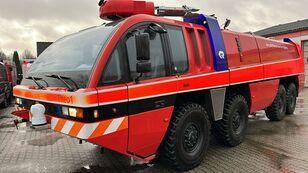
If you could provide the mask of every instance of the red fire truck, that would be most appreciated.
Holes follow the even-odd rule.
[[[16,111],[12,114],[31,121],[33,125],[50,124],[52,130],[110,149],[139,160],[150,161],[158,157],[179,170],[188,170],[197,166],[203,159],[207,151],[211,132],[226,146],[237,146],[244,140],[249,114],[264,109],[267,117],[273,121],[281,121],[285,115],[294,113],[298,93],[304,89],[304,61],[300,46],[288,39],[283,42],[271,40],[250,34],[244,34],[221,29],[215,17],[193,13],[197,10],[184,6],[180,8],[172,8],[156,7],[150,2],[127,0],[106,0],[100,2],[100,18],[114,21],[87,29],[60,39],[43,52],[32,66],[20,85],[13,88],[16,99]],[[184,15],[184,21],[180,21],[162,18],[167,16]]]

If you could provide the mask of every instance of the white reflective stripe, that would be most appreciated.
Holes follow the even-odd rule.
[[[52,117],[51,120],[51,129],[53,129],[54,130],[59,120],[60,119]]]
[[[97,127],[99,124],[100,123],[95,123],[91,124],[85,124],[79,132],[77,136],[77,138],[84,139],[88,139]]]
[[[103,135],[106,135],[117,131],[117,130],[125,118],[126,117],[121,117],[123,118],[118,118],[113,120],[109,126],[105,131]]]
[[[74,124],[74,122],[72,121],[66,121],[64,126],[63,127],[61,131],[62,133],[67,134],[69,133]]]

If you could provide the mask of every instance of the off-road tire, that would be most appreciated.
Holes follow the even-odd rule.
[[[162,143],[160,147],[160,154],[159,156],[160,160],[176,169],[180,171],[184,171],[189,170],[199,165],[202,161],[207,152],[209,144],[210,132],[210,122],[206,111],[201,105],[194,103],[187,103],[182,105],[175,108],[173,115],[166,134]]]
[[[241,95],[233,94],[229,94],[231,95],[228,95],[225,101],[224,107],[223,118],[220,120],[214,123],[213,129],[213,133],[217,140],[223,144],[227,146],[231,146],[231,147],[239,145],[244,139],[247,127],[249,111],[248,109],[248,105],[246,99]]]
[[[286,94],[286,90],[284,86],[282,85],[280,85],[278,89],[277,94],[271,106],[270,106],[265,110],[267,118],[272,121],[281,121],[284,117],[286,113],[286,100],[287,102]]]
[[[287,101],[286,104],[286,114],[289,115],[293,114],[295,110],[296,106],[297,93],[297,89],[295,84],[293,83],[292,83],[288,86],[286,96]]]

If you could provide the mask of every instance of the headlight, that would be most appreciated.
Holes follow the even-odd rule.
[[[73,117],[82,118],[83,118],[83,109],[75,108],[68,108],[69,116]]]

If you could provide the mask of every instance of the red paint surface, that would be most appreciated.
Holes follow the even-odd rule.
[[[230,70],[230,83],[245,83],[248,81],[263,80],[264,76],[263,71],[263,66],[259,64],[252,67],[248,66],[247,66],[244,68],[235,68]]]
[[[139,156],[144,157],[148,157],[156,152],[164,136],[170,121],[171,116],[173,111],[173,106],[164,108],[152,111],[150,111],[130,116],[129,119],[129,140],[128,151]]]
[[[113,133],[95,138],[89,139],[88,141],[93,143],[104,147],[118,152],[123,154],[127,154],[127,149],[128,133],[128,129],[124,129],[126,130],[121,130]]]
[[[110,102],[114,102],[126,100],[128,99],[128,95],[127,86],[126,84],[122,84],[118,85],[115,85],[103,87],[98,87],[97,90],[99,91],[98,94],[98,100],[100,104],[100,105],[106,103]]]
[[[279,80],[273,80],[269,81],[261,82],[249,84],[250,91],[251,97],[251,105],[250,112],[255,112],[259,110],[263,109],[271,105],[274,100],[276,96],[279,84]]]

